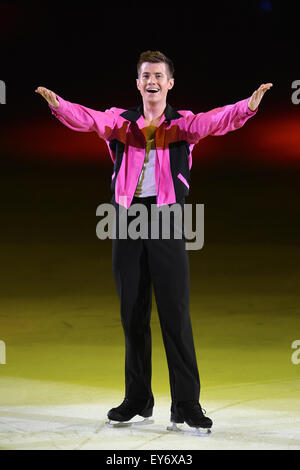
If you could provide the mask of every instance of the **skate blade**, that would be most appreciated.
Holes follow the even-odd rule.
[[[122,428],[135,427],[147,425],[155,423],[154,422],[154,420],[150,420],[149,418],[146,418],[140,421],[124,422],[122,422],[114,421],[110,420],[107,422],[106,423],[106,427],[113,428]]]
[[[172,426],[168,426],[167,429],[169,431],[175,432],[183,434],[199,436],[207,436],[211,434],[211,429],[209,428],[199,428],[183,429],[178,427],[176,423],[172,423]]]

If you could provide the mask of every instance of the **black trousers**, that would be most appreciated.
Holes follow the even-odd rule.
[[[113,271],[117,290],[120,301],[121,318],[125,336],[125,397],[134,400],[143,400],[153,397],[151,386],[151,335],[150,322],[152,302],[152,286],[153,286],[166,354],[168,366],[172,402],[177,403],[181,401],[192,400],[199,401],[200,383],[193,338],[189,307],[189,286],[190,282],[188,254],[185,248],[185,239],[163,239],[157,239],[130,239],[113,239],[112,252]],[[151,204],[156,204],[156,196],[144,198],[134,198],[132,203],[142,203],[146,205],[149,215]],[[116,211],[117,220],[120,206],[113,201]],[[133,219],[128,216],[128,224]],[[185,201],[181,201],[182,208]],[[149,231],[151,221],[149,217]]]

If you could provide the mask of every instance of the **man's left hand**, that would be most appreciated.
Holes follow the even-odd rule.
[[[268,83],[266,84],[262,84],[252,95],[248,103],[248,106],[251,111],[255,111],[262,99],[265,92],[270,89],[273,85],[272,83]]]

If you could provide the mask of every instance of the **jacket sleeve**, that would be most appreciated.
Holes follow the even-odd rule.
[[[97,132],[98,136],[106,140],[109,140],[115,127],[116,123],[117,115],[114,113],[113,108],[104,112],[94,110],[79,104],[69,102],[57,95],[56,96],[59,102],[59,106],[56,108],[50,105],[49,106],[53,115],[61,122],[68,127],[73,130],[81,132]]]
[[[209,135],[216,136],[223,135],[231,131],[238,129],[244,125],[248,119],[256,114],[258,107],[255,111],[251,111],[248,107],[248,102],[250,98],[248,98],[233,104],[211,110],[207,112],[201,113],[187,117],[185,127],[186,139],[189,143],[196,144],[201,139]]]

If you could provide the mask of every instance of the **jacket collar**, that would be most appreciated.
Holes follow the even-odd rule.
[[[143,114],[143,106],[142,104],[135,108],[131,108],[122,113],[121,116],[127,120],[134,122],[136,122]],[[182,117],[182,115],[175,110],[172,106],[167,103],[164,113],[165,119],[169,121],[172,120]]]

